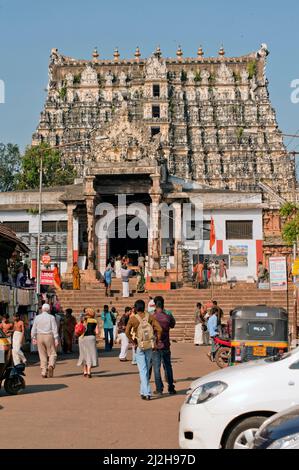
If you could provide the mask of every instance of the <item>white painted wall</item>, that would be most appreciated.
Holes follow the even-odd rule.
[[[21,210],[1,211],[0,209],[0,222],[6,222],[29,221],[29,233],[38,233],[38,215],[29,213],[25,210]],[[56,210],[54,211],[46,211],[42,213],[42,221],[67,221],[67,212],[63,210]]]
[[[25,210],[0,211],[0,222],[29,222],[29,234],[37,237],[38,231],[38,215],[29,213]],[[46,211],[42,213],[42,221],[67,221],[67,214],[66,210],[56,210],[54,211]],[[61,273],[66,272],[68,263],[61,261],[60,265]],[[36,258],[36,240],[32,248],[32,258]]]
[[[229,246],[233,246],[244,245],[248,246],[248,267],[229,267],[228,272],[228,279],[247,280],[248,276],[256,277],[256,240],[263,240],[262,209],[243,209],[241,210],[222,210],[204,211],[203,220],[209,220],[213,217],[215,225],[216,240],[223,240],[223,254],[229,255]],[[226,240],[226,220],[253,220],[253,240]],[[211,252],[209,248],[209,240],[204,241],[199,243],[199,254],[210,254]],[[212,254],[216,254],[216,242],[212,250]],[[195,242],[189,242],[190,246]],[[193,254],[197,254],[195,250]]]

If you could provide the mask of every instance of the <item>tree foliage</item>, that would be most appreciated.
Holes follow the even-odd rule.
[[[0,191],[11,191],[15,189],[16,178],[18,173],[20,169],[21,160],[21,156],[17,145],[9,143],[6,145],[0,142]]]
[[[73,184],[76,172],[72,165],[62,161],[60,153],[57,149],[53,149],[46,143],[42,143],[37,146],[31,146],[27,147],[24,155],[21,161],[21,167],[17,182],[17,189],[35,189],[39,187],[39,180],[40,160],[42,156],[43,172],[43,187],[47,187],[71,184]]]
[[[280,213],[281,216],[284,220],[284,222],[282,230],[282,234],[283,238],[287,243],[291,245],[297,242],[299,238],[299,208],[296,204],[288,202],[281,208]]]

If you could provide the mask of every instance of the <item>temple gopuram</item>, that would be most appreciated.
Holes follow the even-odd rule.
[[[283,201],[296,200],[295,159],[287,153],[269,96],[266,63],[269,52],[266,45],[262,44],[259,50],[240,57],[227,57],[222,46],[216,57],[205,57],[202,47],[198,48],[196,57],[185,57],[182,48],[178,47],[175,58],[164,58],[159,46],[149,58],[143,58],[138,47],[132,59],[122,59],[116,48],[112,60],[102,59],[95,48],[90,59],[81,60],[63,55],[56,49],[51,50],[47,99],[31,144],[46,142],[51,146],[59,146],[64,160],[75,165],[78,177],[72,186],[48,190],[53,204],[43,214],[43,221],[58,219],[65,221],[65,272],[69,273],[75,259],[87,257],[82,267],[87,282],[91,282],[97,270],[103,272],[108,258],[135,252],[148,254],[151,269],[166,271],[174,278],[183,277],[183,257],[189,257],[190,270],[196,258],[210,256],[226,257],[229,276],[238,280],[255,276],[258,261],[266,262],[268,256],[275,254],[290,255],[291,249],[282,242],[279,209]],[[162,201],[172,205],[173,219],[170,236],[165,240],[161,235],[161,217],[153,217],[149,238],[134,240],[122,236],[115,239],[97,237],[96,226],[101,216],[95,212],[99,202],[117,206],[119,195],[126,195],[127,204],[159,205]],[[199,197],[203,208],[203,242],[198,246],[180,232],[183,205]],[[8,205],[3,198],[0,207],[0,220],[9,222],[8,210],[18,211],[17,201]],[[216,241],[214,250],[209,250],[209,232],[212,218],[215,224]],[[29,206],[37,207],[37,192],[23,192]],[[196,224],[191,218],[188,222],[191,228]],[[121,224],[116,223],[118,235]]]

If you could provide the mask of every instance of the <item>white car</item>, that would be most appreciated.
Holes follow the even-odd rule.
[[[192,383],[186,399],[180,411],[179,436],[180,447],[184,449],[204,449],[231,448],[242,449],[249,448],[257,430],[266,419],[273,414],[291,406],[299,404],[299,347],[281,356],[267,358],[223,369],[204,376]]]

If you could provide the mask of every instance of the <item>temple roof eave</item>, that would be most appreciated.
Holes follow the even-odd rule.
[[[201,57],[183,57],[179,59],[178,58],[164,57],[163,59],[167,65],[179,65],[179,66],[192,64],[208,64],[228,62],[229,63],[241,63],[248,62],[256,58],[256,52],[249,52],[251,53],[236,57],[232,56],[232,57],[227,56],[223,57],[219,56]],[[136,59],[137,58],[125,59],[120,59],[116,61],[112,59],[99,59],[95,62],[87,59],[79,59],[67,56],[61,55],[62,61],[61,63],[50,64],[57,68],[69,66],[79,66],[84,67],[88,65],[99,66],[122,66],[138,64],[139,65],[145,65],[148,59],[147,57]]]

